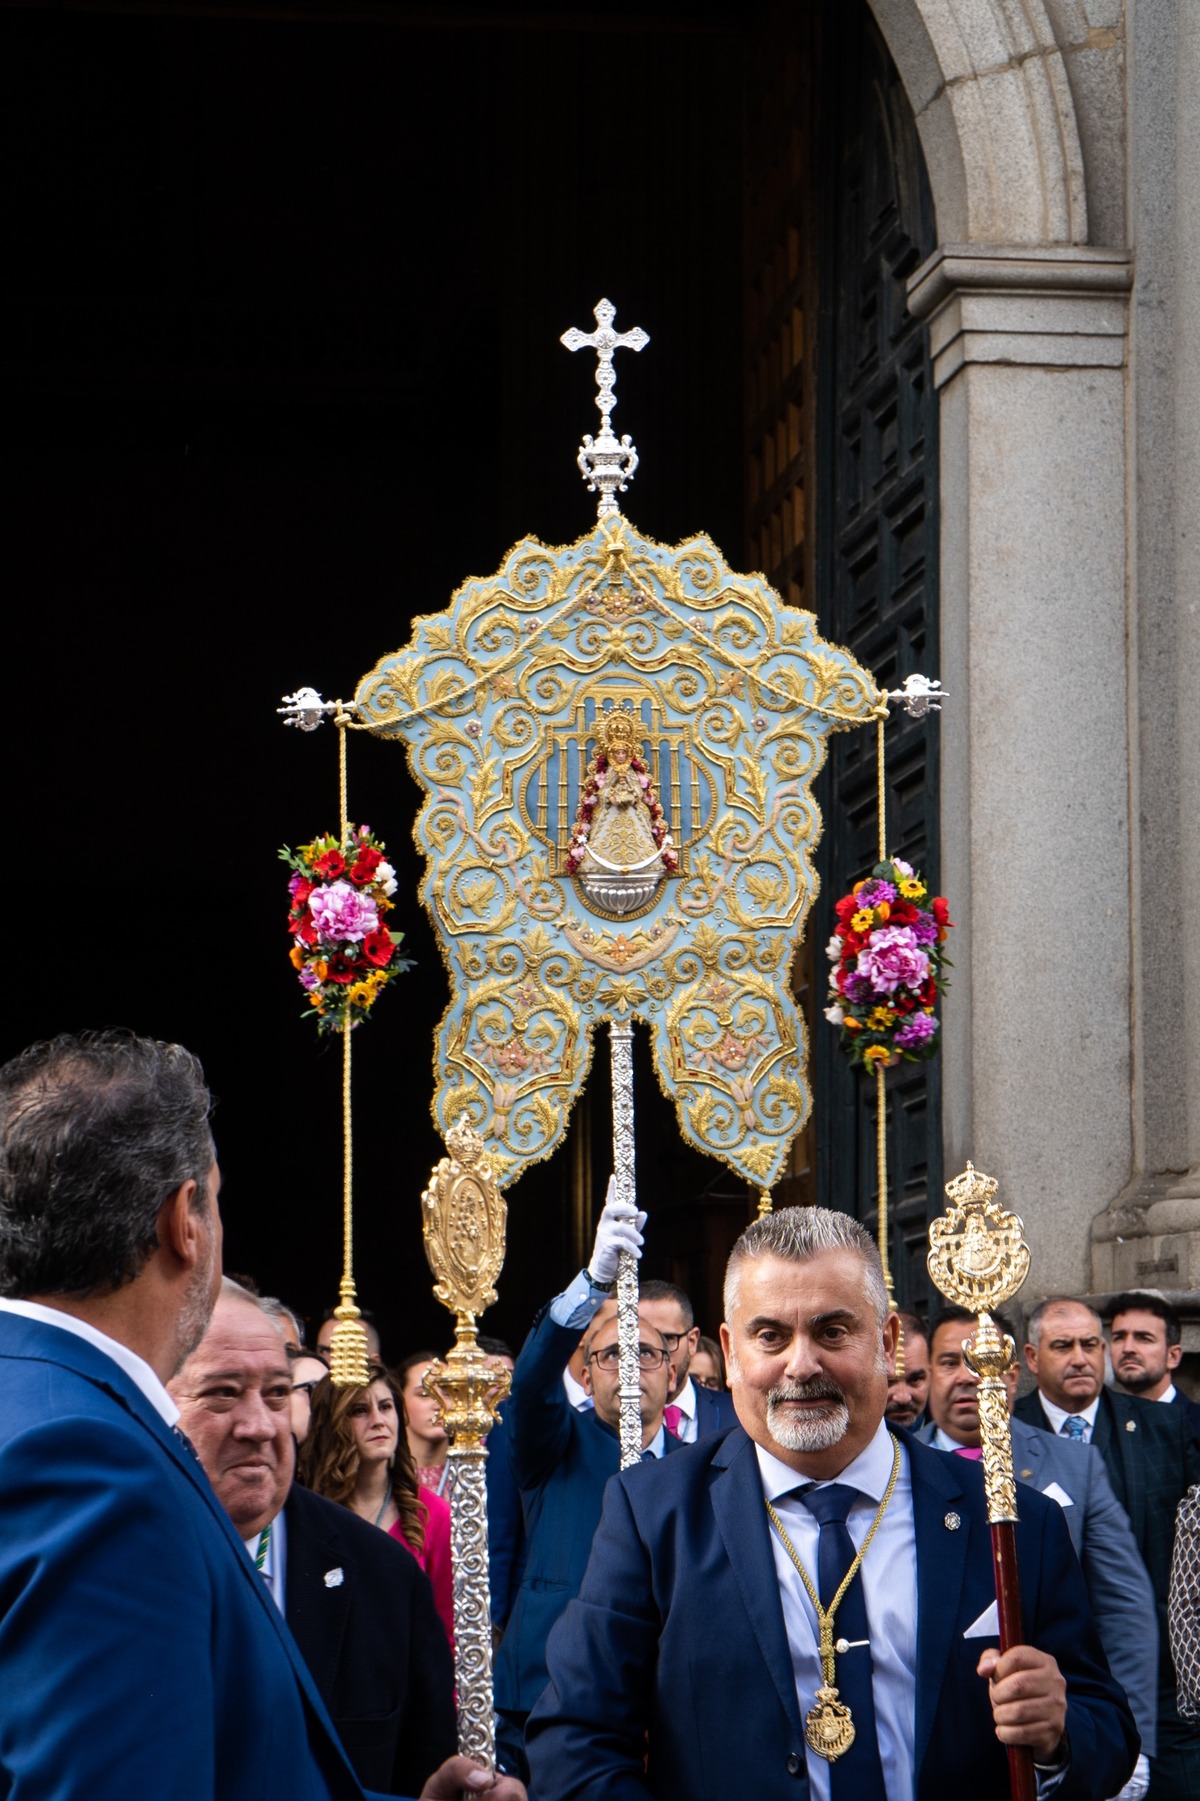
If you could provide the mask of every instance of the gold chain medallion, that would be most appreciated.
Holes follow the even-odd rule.
[[[856,1735],[850,1709],[838,1699],[838,1689],[823,1685],[816,1690],[816,1704],[805,1717],[805,1735],[807,1743],[816,1754],[830,1762],[835,1761],[851,1747]]]

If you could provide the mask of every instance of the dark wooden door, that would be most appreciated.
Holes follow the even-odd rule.
[[[821,193],[817,366],[816,599],[823,635],[848,646],[887,689],[914,670],[937,676],[937,417],[925,327],[911,319],[905,304],[905,280],[936,245],[932,202],[911,108],[865,0],[840,0],[823,11],[821,109],[817,127]],[[929,1213],[941,1210],[940,1065],[937,1060],[888,1072],[887,1091],[891,1256],[900,1302],[920,1303],[926,1294],[925,1235]],[[818,1198],[874,1224],[877,1202],[874,1081],[848,1066],[833,1031],[819,1015],[814,1026]],[[833,901],[874,864],[877,854],[876,743],[873,731],[835,735],[822,785],[822,895],[813,919],[817,989],[822,991]],[[887,849],[912,861],[933,885],[939,881],[937,717],[915,723],[901,712],[887,725]]]

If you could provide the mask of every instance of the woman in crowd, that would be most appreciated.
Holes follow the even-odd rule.
[[[421,1351],[408,1356],[399,1366],[396,1375],[403,1401],[407,1443],[415,1468],[417,1480],[424,1491],[431,1491],[449,1503],[450,1497],[451,1467],[446,1459],[450,1440],[440,1420],[439,1404],[425,1394],[422,1384],[425,1372],[438,1358],[437,1352]]]
[[[314,1389],[311,1399],[311,1428],[300,1454],[299,1479],[315,1492],[348,1507],[395,1538],[415,1556],[431,1580],[437,1609],[453,1646],[453,1593],[449,1505],[434,1490],[420,1488],[404,1429],[404,1402],[399,1384],[379,1362],[369,1362],[369,1385],[339,1387],[326,1378]]]
[[[713,1339],[703,1335],[698,1339],[697,1348],[691,1360],[690,1373],[693,1381],[711,1390],[722,1391],[726,1388],[724,1361],[719,1343]]]

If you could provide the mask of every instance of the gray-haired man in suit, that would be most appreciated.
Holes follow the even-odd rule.
[[[1084,1574],[1094,1617],[1112,1672],[1125,1691],[1143,1743],[1137,1769],[1122,1793],[1126,1801],[1139,1801],[1149,1786],[1149,1758],[1155,1753],[1157,1713],[1157,1643],[1152,1628],[1155,1610],[1154,1594],[1127,1517],[1112,1491],[1099,1452],[1012,1420],[1014,1474],[1059,1503]],[[929,1422],[917,1435],[936,1448],[968,1457],[979,1456],[978,1378],[964,1360],[963,1344],[975,1327],[975,1316],[958,1307],[946,1307],[933,1317],[930,1328]],[[1010,1405],[1019,1372],[1010,1371]],[[1001,1318],[1001,1330],[1011,1331]]]

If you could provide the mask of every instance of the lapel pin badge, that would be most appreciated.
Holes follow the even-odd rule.
[[[1136,1431],[1136,1422],[1132,1420],[1126,1420],[1125,1427],[1126,1431],[1131,1433]]]
[[[1021,1479],[1029,1480],[1032,1476],[1032,1470],[1024,1467],[1020,1472]]]
[[[961,1524],[961,1520],[958,1512],[950,1511],[944,1517],[944,1525],[947,1530],[954,1531],[958,1530]]]
[[[335,1567],[325,1572],[324,1579],[325,1586],[331,1589],[341,1586],[344,1581],[344,1570],[340,1567]]]

